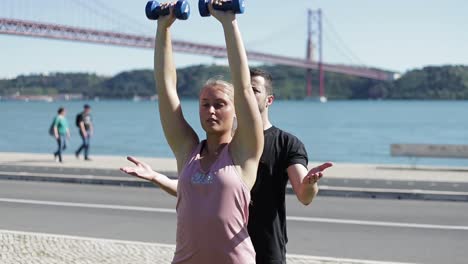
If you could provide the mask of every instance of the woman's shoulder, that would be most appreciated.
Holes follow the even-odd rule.
[[[199,154],[200,154],[202,147],[205,141],[206,140],[202,140],[202,141],[195,144],[191,147],[189,151],[185,153],[183,157],[180,161],[178,159],[178,162],[181,162],[180,165],[184,165],[181,167],[184,167],[189,163],[196,159],[198,155]]]

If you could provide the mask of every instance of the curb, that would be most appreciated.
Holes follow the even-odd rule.
[[[468,202],[468,192],[435,191],[433,190],[421,190],[417,189],[413,190],[389,189],[379,188],[364,188],[344,187],[328,186],[322,185],[320,188],[319,195],[322,196],[347,197],[365,198],[382,199],[414,200],[448,201]]]
[[[340,197],[368,198],[377,199],[421,200],[444,201],[449,201],[468,202],[468,192],[435,191],[433,190],[408,190],[380,188],[363,188],[320,185],[319,196]],[[159,188],[157,185],[141,179],[131,177],[82,175],[75,175],[44,173],[10,172],[0,172],[0,180],[34,181],[37,182],[57,182],[64,183],[87,184],[118,186],[141,187],[152,187]],[[288,184],[286,194],[294,194],[292,187]],[[173,172],[161,172],[167,175],[173,175]]]

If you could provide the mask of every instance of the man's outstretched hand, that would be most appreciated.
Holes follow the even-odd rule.
[[[304,178],[302,182],[304,184],[314,184],[318,182],[323,176],[323,174],[322,172],[326,169],[334,165],[330,162],[326,162],[319,166],[312,168],[307,174]]]

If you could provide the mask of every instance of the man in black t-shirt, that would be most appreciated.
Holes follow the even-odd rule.
[[[308,156],[303,143],[296,137],[273,126],[269,120],[268,109],[272,104],[274,99],[272,87],[272,78],[270,74],[259,69],[251,69],[251,82],[259,107],[263,122],[265,139],[264,150],[259,165],[256,182],[251,191],[251,205],[250,203],[248,230],[256,252],[256,264],[281,264],[286,263],[286,246],[287,240],[285,199],[287,182],[290,181],[298,199],[305,205],[309,205],[318,191],[317,181],[322,177],[322,171],[333,164],[327,163],[307,171]]]
[[[76,116],[76,126],[78,127],[79,133],[82,139],[82,144],[77,150],[74,155],[78,158],[81,151],[84,150],[84,160],[88,160],[87,161],[91,160],[89,157],[89,152],[90,140],[93,133],[94,129],[91,116],[91,107],[87,104],[85,104],[84,107],[83,111]]]

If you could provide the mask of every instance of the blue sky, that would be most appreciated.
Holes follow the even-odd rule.
[[[306,10],[321,8],[325,16],[324,27],[324,58],[327,63],[362,64],[401,72],[430,65],[459,64],[468,65],[468,1],[458,0],[400,0],[386,1],[364,0],[297,0],[291,1],[269,0],[246,0],[246,14],[239,16],[239,22],[246,46],[250,50],[296,57],[304,57],[306,41]],[[4,35],[0,35],[0,78],[10,78],[21,74],[59,72],[91,72],[103,75],[112,75],[125,70],[152,68],[152,50],[128,48]],[[128,0],[100,1],[113,10],[100,10],[104,16],[97,16],[88,12],[86,6],[91,6],[95,11],[100,9],[94,0],[41,0],[40,4],[32,0],[2,0],[0,4],[0,17],[9,17],[88,27],[116,30],[140,34],[153,35],[156,25],[154,21],[148,21],[144,15],[145,0]],[[212,18],[201,18],[198,13],[196,0],[189,0],[192,7],[192,14],[189,20],[173,24],[173,37],[178,39],[210,44],[223,45],[224,41],[220,25]],[[209,57],[183,54],[176,54],[176,65],[180,67],[202,63],[225,63]],[[111,24],[107,21],[120,21]]]

